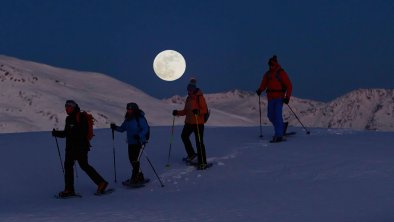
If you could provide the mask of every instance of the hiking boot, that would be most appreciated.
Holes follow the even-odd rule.
[[[58,193],[59,197],[65,198],[64,197],[74,196],[75,194],[75,192],[70,190],[65,190],[63,191]]]
[[[132,184],[136,184],[143,183],[145,181],[144,176],[142,172],[138,173],[136,176],[132,177],[132,178],[130,182]]]
[[[130,185],[131,183],[131,179],[128,179],[124,181],[121,183],[124,185]]]
[[[138,183],[143,183],[145,180],[144,176],[142,172],[141,171],[138,175],[137,179]]]
[[[205,163],[201,164],[199,164],[197,168],[199,170],[204,170],[208,168],[208,165]]]
[[[193,156],[189,156],[184,160],[187,162],[191,162],[198,156],[195,154],[191,155]]]
[[[136,175],[137,176],[132,175],[131,178],[126,180],[121,183],[124,185],[130,185],[144,183],[145,181],[145,180],[144,176],[142,172],[141,172]]]
[[[104,181],[100,183],[99,184],[97,190],[96,194],[97,193],[101,193],[100,194],[104,193],[106,188],[107,188],[108,184],[109,183]]]
[[[270,143],[278,143],[284,141],[286,140],[282,138],[284,137],[279,136],[281,137],[274,136],[272,140],[271,139]]]

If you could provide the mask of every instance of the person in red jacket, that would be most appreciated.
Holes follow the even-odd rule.
[[[188,156],[186,159],[187,162],[191,162],[196,157],[198,157],[198,169],[203,170],[207,168],[206,152],[204,142],[204,122],[205,124],[204,116],[208,111],[206,102],[202,92],[196,85],[196,79],[192,78],[187,86],[188,96],[186,100],[185,105],[183,110],[173,110],[173,116],[186,116],[185,123],[181,136],[183,142]],[[197,155],[194,151],[193,147],[189,138],[192,133],[194,132],[197,150]]]
[[[276,54],[268,60],[269,69],[264,75],[260,85],[256,91],[259,97],[263,91],[266,90],[268,102],[268,106],[267,115],[270,121],[273,125],[275,130],[275,134],[273,138],[270,142],[280,142],[284,140],[283,137],[285,130],[287,124],[284,124],[282,115],[283,103],[288,104],[290,100],[292,91],[292,84],[287,74],[278,62]]]

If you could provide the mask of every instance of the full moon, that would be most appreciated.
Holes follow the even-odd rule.
[[[180,78],[184,73],[186,68],[186,63],[184,58],[179,52],[172,50],[167,50],[160,52],[155,58],[153,64],[153,68],[156,75],[163,80],[168,81],[173,81]]]

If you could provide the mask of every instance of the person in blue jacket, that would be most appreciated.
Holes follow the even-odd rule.
[[[146,119],[143,111],[139,109],[138,104],[131,102],[133,103],[128,103],[126,107],[127,111],[125,115],[125,119],[121,126],[117,126],[116,124],[112,123],[110,125],[111,129],[120,132],[128,131],[127,132],[128,154],[130,162],[132,166],[132,174],[131,178],[122,183],[126,185],[131,184],[136,184],[140,183],[144,181],[144,177],[142,171],[141,173],[139,158],[141,150],[144,144],[148,142],[146,136],[149,130],[149,126]]]

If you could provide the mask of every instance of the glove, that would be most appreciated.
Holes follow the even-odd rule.
[[[192,111],[194,115],[199,115],[200,113],[201,112],[197,109],[193,109]]]
[[[117,125],[113,123],[111,123],[110,126],[111,129],[114,130],[117,128]]]
[[[133,138],[138,141],[140,141],[140,136],[138,134],[134,134],[136,135],[133,135]]]
[[[172,115],[175,116],[177,115],[178,111],[177,110],[173,110]]]
[[[55,137],[57,136],[57,132],[54,128],[52,131],[52,136]]]
[[[283,103],[288,104],[290,99],[288,98],[284,98],[283,101]]]
[[[261,92],[258,88],[258,90],[256,90],[257,95],[260,96],[262,92],[262,90]]]

